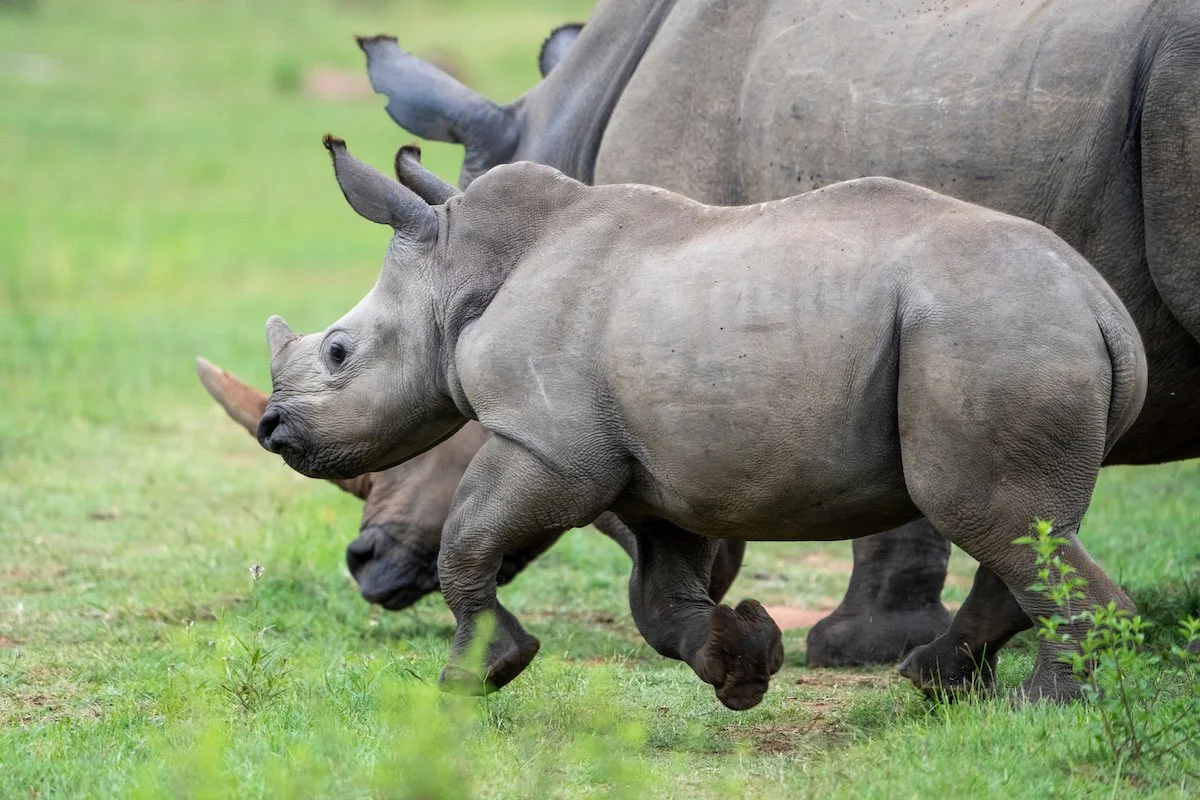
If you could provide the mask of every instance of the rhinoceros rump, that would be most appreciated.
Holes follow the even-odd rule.
[[[350,156],[341,140],[326,137],[340,188],[358,214],[395,229],[380,277],[365,299],[325,332],[297,338],[277,316],[268,321],[274,391],[258,427],[261,444],[312,477],[340,478],[404,462],[476,419],[493,433],[469,464],[452,504],[438,560],[442,591],[459,624],[443,683],[473,691],[510,682],[536,654],[537,642],[496,599],[496,577],[505,551],[615,510],[635,534],[638,551],[629,593],[635,622],[657,652],[686,661],[731,709],[756,705],[783,659],[778,630],[754,600],[731,608],[715,605],[704,590],[717,536],[751,539],[853,538],[924,516],[981,563],[973,591],[947,634],[910,654],[902,671],[927,689],[988,680],[996,648],[1051,607],[1033,591],[1037,568],[1029,550],[1011,545],[1035,517],[1052,518],[1068,541],[1060,556],[1087,580],[1085,603],[1131,603],[1088,556],[1076,535],[1103,457],[1136,418],[1145,395],[1145,359],[1135,327],[1118,298],[1083,258],[1041,226],[889,179],[854,180],[779,202],[736,208],[708,207],[660,189],[634,185],[587,187],[546,166],[524,163],[497,168],[437,206]],[[1071,697],[1079,690],[1059,644],[1043,641],[1025,691],[1032,696]],[[483,675],[461,663],[482,612],[496,615]],[[400,175],[421,171],[414,148],[403,148]]]

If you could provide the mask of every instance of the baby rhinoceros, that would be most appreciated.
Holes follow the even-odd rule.
[[[911,654],[901,670],[926,690],[988,683],[997,647],[1055,607],[1036,591],[1035,556],[1012,543],[1038,518],[1051,519],[1067,541],[1059,555],[1086,580],[1086,604],[1132,604],[1088,556],[1077,536],[1103,457],[1140,412],[1146,384],[1145,358],[1135,326],[1118,298],[1080,255],[1042,226],[885,178],[844,182],[786,200],[735,208],[708,206],[640,184],[587,187],[548,167],[526,163],[496,167],[461,193],[422,168],[415,147],[400,149],[396,182],[351,157],[340,139],[326,137],[339,186],[357,213],[394,230],[378,282],[365,299],[323,333],[297,337],[278,316],[267,322],[274,392],[258,429],[259,441],[303,474],[340,479],[409,460],[475,418],[494,434],[473,457],[454,498],[438,559],[441,587],[458,625],[442,684],[459,691],[487,690],[509,683],[533,659],[539,644],[496,599],[496,577],[505,553],[549,533],[583,525],[610,508],[634,531],[638,550],[629,595],[637,627],[659,653],[686,661],[729,708],[747,708],[758,703],[782,661],[779,632],[753,600],[731,609],[709,599],[706,573],[717,539],[778,540],[853,538],[892,528],[922,515],[981,564],[973,589],[947,634]],[[1023,692],[1030,697],[1071,698],[1080,689],[1058,643],[1043,641]],[[483,614],[495,619],[482,669],[463,658]]]

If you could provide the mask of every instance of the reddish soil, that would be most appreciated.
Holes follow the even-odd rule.
[[[810,627],[830,613],[832,609],[809,609],[791,606],[763,606],[767,612],[777,624],[780,629],[784,631]]]

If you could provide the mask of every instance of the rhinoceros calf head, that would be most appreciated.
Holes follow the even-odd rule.
[[[459,192],[421,167],[417,147],[402,148],[396,159],[397,174],[407,185],[392,180],[350,156],[343,141],[327,135],[325,145],[332,156],[338,184],[349,203],[363,218],[392,227],[394,234],[376,285],[360,303],[322,333],[297,336],[279,316],[267,320],[273,393],[258,426],[258,438],[263,447],[282,456],[291,467],[313,478],[345,478],[394,465],[417,455],[455,432],[466,420],[454,405],[436,367],[440,329],[430,301],[437,265],[439,214],[429,203],[441,203]]]

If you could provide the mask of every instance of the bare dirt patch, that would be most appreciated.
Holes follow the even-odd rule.
[[[813,609],[791,606],[763,606],[769,615],[774,620],[781,630],[786,631],[810,627],[830,613],[833,609]]]
[[[883,689],[899,681],[900,677],[894,670],[883,671],[876,673],[850,673],[840,669],[821,669],[809,668],[797,677],[795,684],[804,687],[817,687],[831,689],[856,688],[874,688]]]

